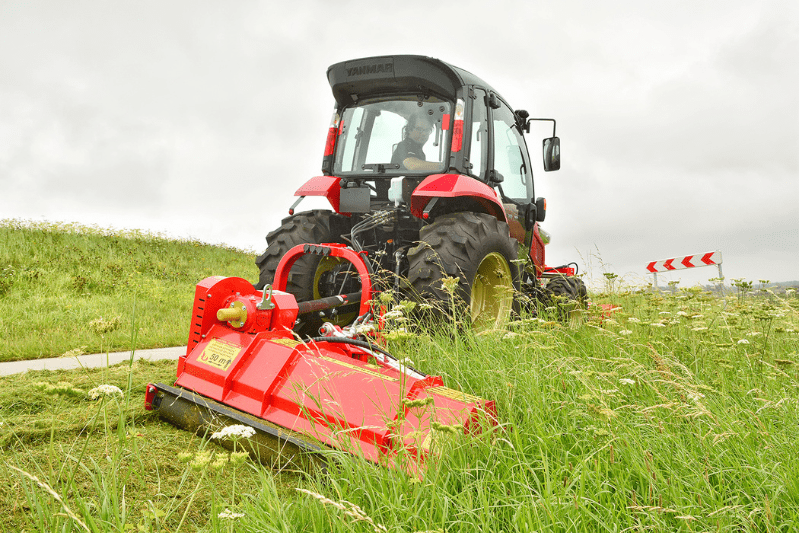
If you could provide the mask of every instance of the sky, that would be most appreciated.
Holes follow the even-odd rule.
[[[644,268],[650,261],[720,250],[726,279],[798,280],[799,128],[798,3],[794,0],[646,1],[415,1],[239,1],[6,1],[0,2],[0,217],[143,230],[262,252],[266,233],[279,226],[302,183],[319,174],[334,101],[326,77],[327,66],[346,59],[395,54],[418,54],[439,58],[486,79],[513,107],[556,120],[562,155],[561,171],[546,173],[534,167],[535,195],[547,197],[548,265],[576,262],[593,280],[613,272],[632,284],[653,281]],[[715,266],[659,275],[660,284],[675,279],[688,286],[718,276]],[[535,162],[548,126],[527,137]],[[297,210],[329,207],[323,199],[305,199]],[[254,280],[256,267],[240,276]]]

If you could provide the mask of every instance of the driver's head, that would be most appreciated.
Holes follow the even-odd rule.
[[[433,130],[433,125],[431,120],[423,113],[414,113],[409,118],[406,127],[406,131],[407,137],[420,144],[425,144]]]

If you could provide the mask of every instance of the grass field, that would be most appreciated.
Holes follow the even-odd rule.
[[[544,317],[515,322],[502,331],[452,336],[393,334],[389,348],[398,358],[409,357],[421,371],[442,375],[446,385],[496,401],[502,427],[476,437],[442,434],[421,479],[381,468],[344,454],[330,453],[327,471],[274,471],[228,451],[215,441],[194,436],[161,422],[142,409],[144,386],[151,381],[170,382],[175,362],[125,364],[110,368],[36,373],[0,378],[0,519],[3,531],[521,531],[798,531],[798,301],[795,293],[782,296],[743,287],[740,293],[722,299],[697,288],[686,288],[669,295],[627,290],[592,295],[594,301],[619,307],[608,319],[592,311],[566,324]],[[252,258],[238,252],[177,243],[175,254],[158,269],[167,279],[181,256],[186,278],[189,307],[194,281],[211,273],[234,274],[237,262],[252,270]],[[143,301],[158,299],[149,282],[136,285],[137,309],[120,307],[116,343],[142,342],[141,327],[156,329],[157,320],[186,321],[185,317],[163,314],[147,327]],[[8,330],[6,300],[25,301],[21,286],[35,292],[35,283],[19,274],[29,268],[20,255],[11,263],[3,250],[2,263],[10,263],[15,277],[1,299],[3,338]],[[94,342],[109,343],[109,333],[87,327],[71,344],[69,326],[53,312],[50,326],[63,329],[64,351]],[[68,268],[57,263],[69,254],[52,251],[54,260],[38,262],[63,273],[61,305],[74,298]],[[102,239],[117,239],[111,249],[126,255],[123,237],[85,235],[99,251]],[[85,322],[97,319],[94,292],[85,293]],[[34,346],[17,328],[14,346]],[[81,233],[72,233],[67,242],[80,249]],[[154,335],[151,342],[173,342]],[[139,272],[154,271],[141,263]]]
[[[253,254],[191,241],[177,241],[144,232],[114,232],[100,228],[66,224],[33,223],[15,220],[2,220],[0,224],[0,362],[57,356],[69,351],[89,353],[130,350],[132,325],[136,323],[136,346],[141,349],[186,344],[195,283],[210,275],[238,276],[253,279],[258,278]]]

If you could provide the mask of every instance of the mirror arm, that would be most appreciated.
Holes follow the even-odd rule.
[[[556,137],[556,121],[555,119],[543,118],[529,118],[525,124],[526,132],[530,133],[530,123],[533,121],[549,121],[553,122],[553,133],[552,137]]]

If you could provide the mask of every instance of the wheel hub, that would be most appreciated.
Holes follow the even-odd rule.
[[[480,329],[486,329],[499,326],[508,319],[512,308],[513,300],[513,290],[512,277],[509,266],[504,257],[500,253],[494,252],[489,254],[483,259],[478,267],[471,289],[470,312],[473,325]]]

